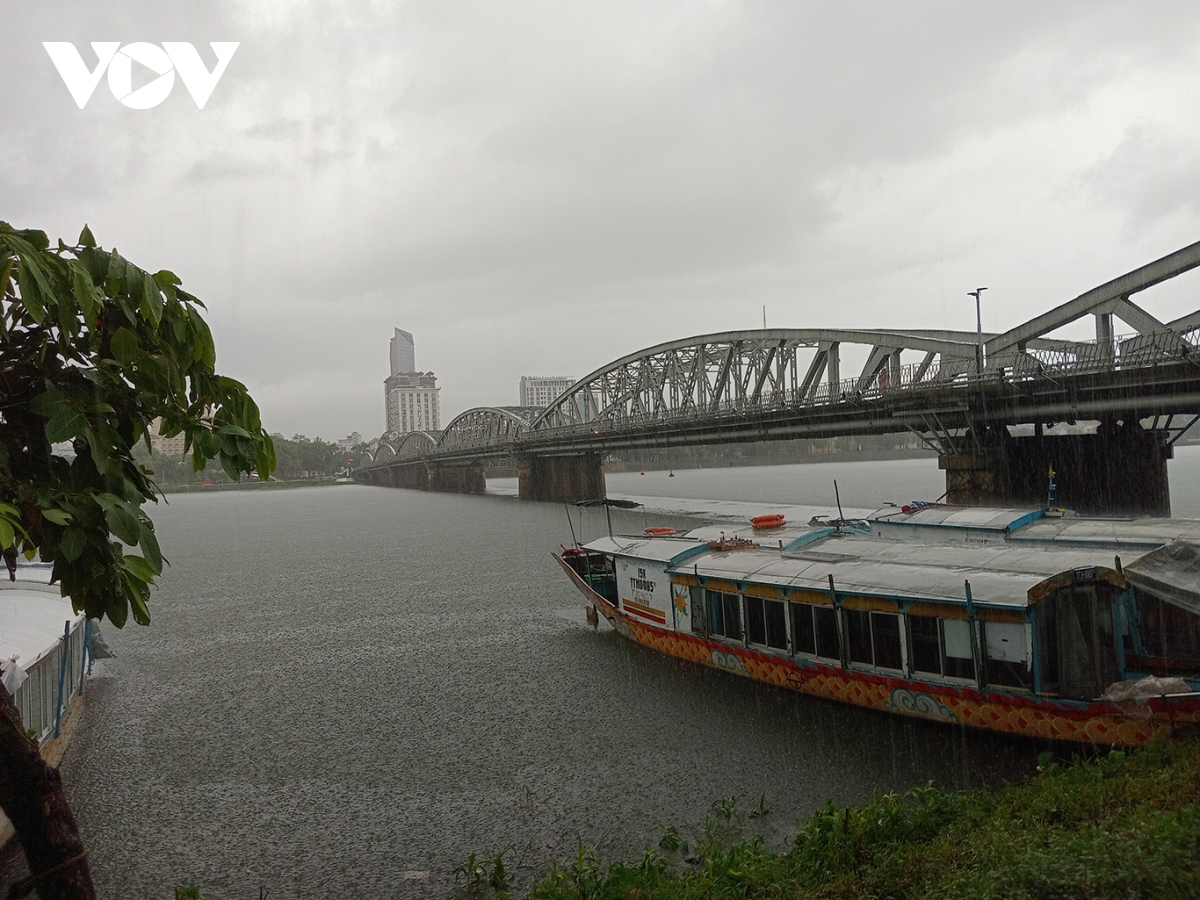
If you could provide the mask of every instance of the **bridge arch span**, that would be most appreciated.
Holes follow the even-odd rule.
[[[778,408],[836,398],[844,393],[952,379],[971,371],[975,364],[976,334],[944,330],[764,329],[709,334],[670,341],[625,356],[583,377],[538,414],[530,423],[531,430],[550,430],[603,423],[612,426],[754,408]],[[859,374],[843,380],[841,368],[844,347],[856,347],[856,356],[867,358]],[[923,354],[905,368],[901,355],[909,350]],[[1055,346],[1063,342],[1045,341]]]
[[[395,456],[399,459],[410,459],[420,457],[437,446],[437,437],[421,430],[404,434],[399,441],[395,443]]]
[[[542,411],[540,407],[476,407],[468,410],[455,417],[440,434],[436,442],[437,449],[451,449],[477,447],[493,449],[515,441],[519,435],[529,430],[533,417]]]

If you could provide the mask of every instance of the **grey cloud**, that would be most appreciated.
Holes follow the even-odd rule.
[[[1127,129],[1123,139],[1113,152],[1088,169],[1081,179],[1099,204],[1117,208],[1125,218],[1127,230],[1143,230],[1164,219],[1182,212],[1193,216],[1200,215],[1200,144],[1166,128],[1148,123],[1140,123]]]

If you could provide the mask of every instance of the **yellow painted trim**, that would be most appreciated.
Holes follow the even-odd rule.
[[[865,610],[895,613],[900,611],[896,603],[880,598],[857,596],[845,597],[840,603],[843,608],[858,610]]]
[[[981,609],[979,612],[979,617],[982,621],[989,622],[996,622],[1022,624],[1026,624],[1026,619],[1022,614],[1012,611],[989,609]]]
[[[708,590],[717,591],[736,594],[741,593],[739,587],[732,582],[719,579],[710,579],[704,581],[704,587]]]
[[[790,593],[788,597],[790,601],[798,603],[802,605],[821,606],[828,607],[832,606],[832,600],[827,594],[816,592],[802,590]]]
[[[786,599],[782,591],[772,586],[752,584],[746,587],[743,593],[747,595],[760,597],[768,599],[776,599],[781,600]]]

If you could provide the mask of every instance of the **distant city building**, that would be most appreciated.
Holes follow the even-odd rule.
[[[385,382],[387,424],[386,431],[393,434],[401,434],[417,431],[440,431],[439,389],[434,373],[408,372],[390,376]]]
[[[522,376],[520,380],[520,406],[527,407],[545,407],[575,383],[576,378],[565,376]]]
[[[391,376],[414,372],[416,368],[415,359],[415,342],[412,334],[396,327],[394,336],[390,342],[390,372]]]
[[[342,452],[348,452],[359,444],[363,443],[362,437],[358,432],[354,432],[346,437],[336,441],[336,444]]]
[[[160,416],[152,421],[150,438],[152,452],[160,455],[173,457],[184,456],[186,437],[184,431],[173,437],[164,437],[159,433],[162,426],[162,420]]]
[[[439,393],[434,372],[416,372],[415,357],[415,342],[412,334],[396,327],[390,343],[390,358],[391,374],[385,381],[386,434],[403,434],[415,431],[440,431],[440,412]]]

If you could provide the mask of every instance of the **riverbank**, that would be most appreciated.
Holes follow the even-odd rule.
[[[338,483],[333,476],[327,478],[283,481],[249,481],[237,482],[227,481],[204,484],[164,483],[157,485],[164,494],[179,493],[200,493],[234,491],[281,490],[312,487],[331,486]]]
[[[777,814],[762,808],[741,809],[731,801],[716,802],[702,826],[691,830],[667,829],[657,847],[647,848],[640,858],[602,867],[595,852],[581,844],[569,859],[554,862],[526,894],[532,900],[635,897],[679,900],[786,896],[792,898],[909,897],[1180,897],[1200,895],[1200,740],[1061,763],[1042,753],[1037,776],[1021,785],[951,792],[924,787],[882,795],[859,807],[826,804],[800,823],[790,849],[774,851],[758,836],[739,838],[760,816]],[[473,857],[458,872],[458,898],[507,897],[509,877],[502,855],[480,861]]]

